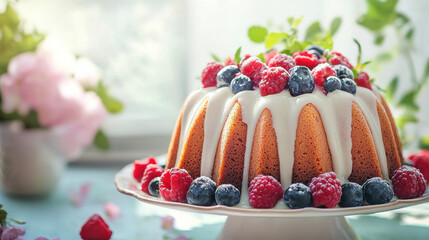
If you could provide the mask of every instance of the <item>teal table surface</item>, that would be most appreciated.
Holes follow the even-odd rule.
[[[179,236],[184,236],[189,239],[215,239],[223,227],[226,217],[222,216],[183,212],[154,206],[143,203],[131,197],[118,192],[114,184],[114,176],[123,166],[98,166],[72,165],[67,167],[55,190],[49,195],[43,198],[16,198],[1,193],[0,202],[12,217],[27,222],[23,227],[26,231],[25,239],[33,239],[39,236],[43,236],[52,239],[58,237],[62,239],[80,239],[79,234],[81,227],[92,214],[97,213],[104,218],[113,232],[112,239],[174,239]],[[351,216],[347,218],[351,226],[361,239],[429,239],[429,203],[422,204],[393,211],[368,215]],[[90,190],[88,196],[80,206],[76,206],[70,198],[70,193],[77,190],[85,183],[90,183]],[[104,210],[104,205],[109,202],[116,204],[121,211],[121,216],[110,220]],[[162,219],[166,216],[170,216],[175,219],[173,228],[167,229],[162,229]]]

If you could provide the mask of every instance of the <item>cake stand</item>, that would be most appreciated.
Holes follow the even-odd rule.
[[[329,239],[357,239],[357,237],[347,222],[344,216],[362,214],[369,214],[373,213],[393,210],[429,201],[429,190],[422,197],[408,200],[395,200],[387,204],[375,205],[371,205],[349,208],[338,208],[326,209],[320,208],[286,209],[262,209],[231,207],[217,205],[208,207],[198,206],[182,203],[169,202],[149,195],[138,189],[138,184],[132,176],[133,165],[129,164],[117,173],[115,177],[115,184],[119,192],[132,196],[141,201],[150,204],[173,209],[207,214],[226,215],[228,218],[218,239]]]

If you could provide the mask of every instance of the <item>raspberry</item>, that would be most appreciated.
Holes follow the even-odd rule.
[[[133,166],[134,167],[133,172],[133,177],[139,182],[140,182],[143,176],[144,172],[146,168],[149,164],[156,164],[156,162],[155,158],[151,157],[146,158],[148,159],[142,160],[135,160]]]
[[[327,63],[327,59],[324,57],[323,57],[318,60],[318,64],[320,64]]]
[[[306,51],[301,51],[303,52],[298,51],[293,54],[293,56],[292,56],[297,66],[304,66],[308,67],[311,70],[318,65],[318,59],[316,55],[309,53]]]
[[[201,79],[204,88],[216,86],[216,79],[217,73],[225,66],[221,63],[215,62],[211,62],[206,65],[202,72]]]
[[[340,65],[338,64],[344,65],[350,69],[351,69],[355,68],[350,64],[349,60],[340,53],[336,51],[332,51],[328,54],[331,56],[332,56],[329,60],[329,61],[331,64],[332,65]]]
[[[159,190],[161,195],[165,200],[169,201],[178,202],[182,202],[182,203],[186,202],[186,195],[190,185],[193,181],[191,177],[185,169],[173,168],[166,171],[162,174],[161,179],[159,185]]]
[[[242,63],[246,60],[250,58],[252,56],[249,54],[245,54],[243,58],[241,60],[240,67]]]
[[[320,86],[324,86],[323,85],[326,79],[330,76],[337,76],[336,71],[331,68],[329,64],[325,63],[319,65],[312,70],[312,74],[314,78],[316,85]]]
[[[426,190],[426,181],[423,176],[418,169],[408,166],[402,166],[402,167],[394,171],[394,176],[393,174],[392,180],[393,190],[396,196],[400,199],[407,199],[419,197],[423,195]]]
[[[262,79],[262,74],[267,68],[267,66],[257,57],[250,57],[242,62],[241,69],[241,73],[247,76],[254,82],[255,86],[259,86],[259,84]]]
[[[151,181],[153,179],[156,177],[160,177],[164,171],[164,169],[155,164],[149,164],[145,169],[143,177],[141,181],[141,190],[146,193],[149,194],[150,194],[149,189],[150,188],[148,188]]]
[[[265,71],[264,71],[262,80],[259,85],[260,90],[262,96],[279,93],[284,89],[289,79],[289,75],[288,73],[284,68],[280,67],[272,67]]]
[[[369,89],[372,90],[372,85],[371,87],[370,79],[368,74],[364,72],[359,72],[359,76],[355,78],[354,79],[354,80],[358,86],[364,87]]]
[[[109,227],[99,214],[93,214],[82,227],[80,233],[81,238],[84,240],[107,240],[111,238],[112,232],[109,228]]]
[[[279,54],[278,51],[274,50],[271,51],[264,54],[265,63],[266,61],[267,65],[271,60],[273,58]]]
[[[412,163],[415,168],[419,169],[419,170],[423,175],[429,185],[429,151],[425,150],[421,150],[421,151],[414,153],[407,158],[412,162]]]
[[[238,64],[235,62],[233,57],[230,57],[226,59],[224,63],[225,66],[234,65],[238,67]]]
[[[282,197],[283,193],[282,187],[278,181],[274,177],[270,176],[263,175],[259,175],[253,179],[250,184],[249,191],[249,202],[252,207],[257,208],[273,208]]]
[[[295,66],[295,62],[293,58],[285,54],[279,54],[270,59],[272,60],[266,63],[268,63],[268,67],[280,67],[284,68],[287,72],[290,72],[290,69],[294,67]]]
[[[312,179],[309,186],[311,190],[313,199],[313,205],[316,207],[324,206],[328,208],[333,208],[340,202],[342,194],[342,190],[340,181],[336,178],[336,174],[333,172],[329,172],[320,175]]]

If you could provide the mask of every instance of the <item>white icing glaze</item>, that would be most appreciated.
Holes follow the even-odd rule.
[[[244,91],[234,95],[229,87],[219,88],[212,87],[197,90],[190,94],[185,103],[181,126],[178,156],[182,155],[182,150],[187,138],[186,134],[190,128],[194,115],[204,101],[208,100],[204,126],[204,140],[201,161],[201,175],[211,177],[214,160],[218,143],[223,146],[224,142],[219,140],[223,126],[234,103],[238,101],[241,105],[243,122],[247,124],[247,134],[242,186],[242,194],[240,206],[248,206],[248,175],[253,139],[255,128],[262,111],[266,108],[270,110],[277,139],[280,167],[281,184],[285,190],[291,184],[294,159],[295,140],[298,118],[302,108],[309,103],[313,104],[318,110],[322,118],[333,162],[333,166],[338,178],[342,183],[346,182],[352,171],[352,159],[351,152],[352,144],[351,139],[352,103],[356,102],[365,116],[372,133],[383,176],[388,180],[387,164],[377,110],[376,99],[380,97],[377,91],[373,92],[365,88],[358,87],[355,95],[341,91],[336,91],[326,95],[320,90],[315,89],[313,93],[300,95],[299,97],[292,97],[287,89],[278,94],[261,97],[259,90],[249,91]]]

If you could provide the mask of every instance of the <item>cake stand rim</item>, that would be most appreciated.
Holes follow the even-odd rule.
[[[220,205],[206,206],[198,206],[185,203],[170,202],[149,195],[136,188],[135,186],[137,182],[132,178],[131,170],[134,164],[130,163],[125,166],[115,175],[114,182],[118,191],[122,193],[133,197],[142,202],[167,208],[178,210],[209,214],[232,216],[261,217],[292,217],[296,218],[301,217],[325,217],[346,216],[364,214],[369,214],[394,210],[422,203],[429,202],[429,190],[421,197],[418,198],[401,200],[397,199],[387,204],[373,205],[368,205],[357,207],[342,208],[338,207],[329,209],[325,208],[317,208],[313,207],[298,209],[279,209],[275,208],[267,209],[263,209],[235,207],[229,207]],[[123,185],[127,184],[135,187],[135,190]]]

